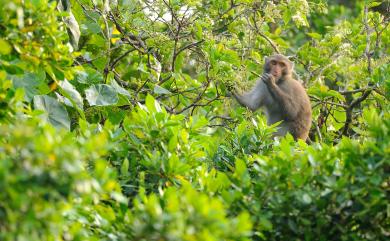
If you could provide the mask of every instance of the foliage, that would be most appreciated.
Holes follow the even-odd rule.
[[[101,133],[89,139],[82,138],[77,140],[73,134],[65,131],[56,131],[52,126],[39,124],[39,119],[30,119],[17,124],[2,125],[0,129],[1,150],[0,154],[1,164],[1,182],[0,228],[1,232],[0,236],[2,240],[19,240],[60,239],[63,235],[69,239],[84,236],[90,230],[84,230],[80,222],[68,222],[66,216],[78,211],[83,212],[89,206],[96,205],[97,210],[103,200],[115,198],[114,200],[121,201],[120,187],[115,180],[115,172],[107,167],[107,163],[100,157],[107,151],[104,147],[107,141],[106,134]]]
[[[389,228],[388,208],[389,188],[388,184],[389,176],[389,126],[388,115],[383,123],[375,113],[367,111],[364,116],[370,123],[367,131],[369,135],[360,142],[345,138],[335,147],[324,144],[320,145],[307,146],[303,143],[294,143],[291,138],[286,138],[272,148],[275,153],[266,155],[254,155],[246,158],[246,163],[241,158],[236,161],[235,170],[231,179],[235,188],[234,193],[238,198],[233,199],[231,204],[239,210],[243,208],[249,211],[255,219],[255,224],[263,233],[259,236],[274,240],[292,238],[308,240],[333,240],[335,236],[339,240],[385,240],[385,233]]]
[[[390,189],[389,47],[390,42],[389,15],[380,1],[302,0],[258,1],[182,0],[124,1],[88,0],[0,0],[3,9],[0,13],[0,189],[0,240],[347,240],[387,240],[390,235],[389,209]],[[250,112],[236,105],[229,97],[230,88],[248,89],[261,74],[264,57],[276,52],[288,55],[295,64],[294,76],[300,79],[308,90],[312,102],[313,122],[309,143],[295,142],[290,135],[274,140],[271,135],[278,125],[266,126],[263,114]]]

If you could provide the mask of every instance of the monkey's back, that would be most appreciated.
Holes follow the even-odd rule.
[[[292,93],[295,98],[294,99],[295,105],[298,110],[297,117],[293,120],[287,122],[290,127],[291,133],[295,139],[300,139],[307,140],[311,126],[311,122],[312,114],[310,100],[302,84],[295,80],[293,80],[293,87],[294,93]]]

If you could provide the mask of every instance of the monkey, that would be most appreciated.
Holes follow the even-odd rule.
[[[267,125],[271,125],[277,122],[282,121],[277,131],[273,136],[283,136],[289,133],[293,136],[295,140],[300,139],[306,141],[311,125],[311,118],[312,114],[310,100],[302,84],[292,77],[293,68],[293,64],[286,56],[279,54],[275,54],[265,59],[264,72],[253,88],[248,92],[238,95],[237,90],[233,91],[233,95],[240,105],[248,108],[253,111],[263,107],[267,120]]]

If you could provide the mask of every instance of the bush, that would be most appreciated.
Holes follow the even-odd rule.
[[[133,211],[132,209],[130,220],[133,240],[233,240],[247,240],[251,232],[251,222],[248,213],[244,212],[235,217],[228,217],[226,206],[217,198],[211,198],[206,194],[197,192],[190,185],[186,184],[180,189],[171,187],[164,190],[160,198],[154,194],[147,197],[141,197],[135,200]]]
[[[390,172],[389,63],[388,47],[390,43],[389,19],[380,1],[312,1],[300,0],[278,1],[222,1],[178,0],[174,1],[0,0],[0,147],[0,240],[330,240],[388,240],[390,236]],[[261,73],[264,57],[276,52],[289,55],[296,65],[294,76],[302,80],[311,98],[313,110],[313,121],[310,144],[294,141],[290,135],[275,140],[271,137],[276,126],[267,126],[264,117],[235,106],[229,97],[232,88],[249,89]]]
[[[106,152],[107,139],[105,133],[100,133],[89,139],[76,138],[74,134],[63,131],[58,131],[48,124],[42,124],[39,119],[20,120],[18,123],[0,126],[0,187],[2,191],[0,195],[0,240],[12,240],[75,239],[79,237],[92,235],[91,231],[84,228],[80,220],[69,221],[67,216],[79,211],[82,217],[84,212],[94,206],[98,207],[101,201],[117,197],[120,201],[120,186],[116,183],[115,173],[107,167],[107,163],[100,157]]]
[[[229,210],[248,210],[254,220],[254,230],[259,231],[259,236],[269,240],[283,240],[289,238],[300,240],[386,240],[390,226],[388,211],[390,167],[389,149],[390,137],[390,122],[387,116],[383,122],[376,113],[367,111],[364,117],[368,122],[367,137],[360,141],[344,138],[340,144],[334,147],[325,144],[309,146],[293,142],[291,138],[282,139],[280,143],[274,146],[272,154],[247,156],[237,159],[234,172],[229,176],[233,183],[232,187],[222,192],[229,192],[233,199],[229,197],[227,201],[233,206]]]

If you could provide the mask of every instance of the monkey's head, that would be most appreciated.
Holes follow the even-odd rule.
[[[265,58],[264,72],[273,75],[277,81],[283,79],[291,78],[292,72],[293,64],[288,58],[283,55],[279,54],[276,54],[269,57]]]

